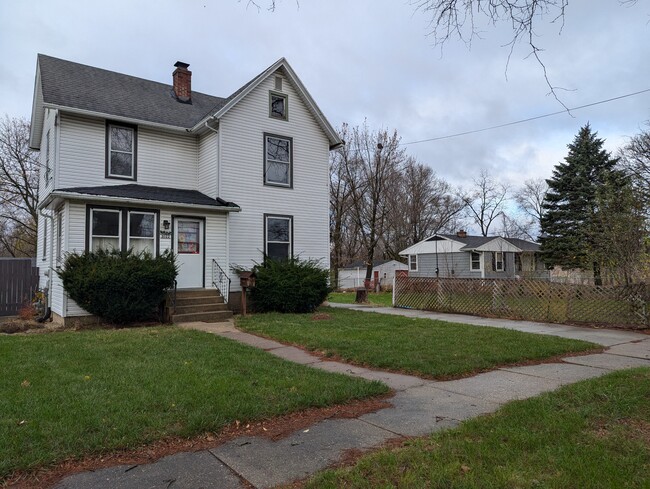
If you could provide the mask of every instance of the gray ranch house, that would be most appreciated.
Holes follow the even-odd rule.
[[[400,255],[407,257],[409,276],[420,277],[465,278],[525,278],[548,279],[548,273],[540,256],[540,247],[537,243],[515,238],[472,236],[461,230],[457,234],[436,234],[423,240],[400,252]]]

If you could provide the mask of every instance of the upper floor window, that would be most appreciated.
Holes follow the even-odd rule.
[[[266,134],[264,136],[264,151],[265,155],[264,170],[264,183],[270,185],[292,187],[292,138]]]
[[[415,255],[409,255],[409,270],[412,271],[417,271],[418,269],[418,256],[414,254]]]
[[[293,216],[281,216],[265,215],[265,249],[266,257],[277,260],[284,260],[289,259],[292,255],[292,240]]]
[[[106,178],[118,178],[123,179],[136,180],[136,129],[132,126],[118,125],[110,123],[107,126],[107,151],[106,174]]]
[[[284,94],[274,92],[270,92],[270,117],[283,120],[288,120],[287,101],[287,96]]]

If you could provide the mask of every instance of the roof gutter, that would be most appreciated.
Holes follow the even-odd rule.
[[[153,200],[137,199],[77,193],[73,192],[53,191],[37,208],[44,209],[53,201],[58,198],[73,200],[88,200],[112,203],[125,203],[133,205],[149,205],[163,207],[177,207],[191,209],[198,209],[216,212],[241,212],[240,206],[235,207],[229,206],[215,206],[183,203]]]
[[[187,128],[137,119],[126,117],[122,117],[111,114],[69,107],[56,104],[47,103],[43,103],[43,107],[76,114],[81,115],[106,119],[133,124],[140,124],[158,128],[169,131],[186,133],[192,130]]]

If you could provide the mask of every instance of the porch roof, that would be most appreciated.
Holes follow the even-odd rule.
[[[97,197],[103,200],[108,199],[116,201],[139,201],[143,203],[174,204],[217,210],[232,211],[241,211],[240,207],[235,203],[226,201],[218,197],[214,199],[196,190],[149,186],[134,184],[101,186],[87,187],[74,187],[55,190],[50,194],[51,198],[77,198],[85,196]],[[44,207],[49,202],[45,201],[40,207]]]

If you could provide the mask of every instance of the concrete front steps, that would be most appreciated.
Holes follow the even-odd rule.
[[[208,322],[215,322],[226,321],[233,317],[233,313],[228,308],[223,297],[217,289],[213,288],[207,289],[183,289],[177,290],[176,297],[176,305],[175,310],[171,310],[172,306],[172,296],[168,298],[167,305],[169,312],[168,316],[173,323],[182,323],[199,321]]]

